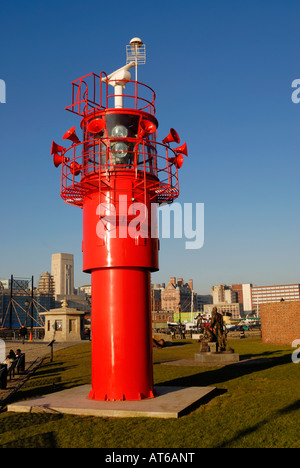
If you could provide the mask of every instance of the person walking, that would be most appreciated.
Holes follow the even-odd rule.
[[[27,335],[27,327],[26,329],[25,325],[22,325],[20,329],[19,333],[20,337],[21,335],[23,346]]]

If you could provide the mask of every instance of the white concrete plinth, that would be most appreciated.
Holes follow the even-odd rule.
[[[155,398],[138,401],[99,401],[89,400],[87,397],[91,389],[90,384],[70,389],[36,398],[8,405],[7,410],[11,412],[47,412],[69,414],[84,416],[109,417],[141,417],[164,418],[178,418],[185,414],[198,405],[203,398],[215,390],[215,387],[155,387],[157,395]]]

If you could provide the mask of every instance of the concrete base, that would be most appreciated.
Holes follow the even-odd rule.
[[[45,412],[70,414],[84,416],[109,417],[141,417],[164,418],[178,418],[190,411],[199,404],[202,399],[214,391],[215,387],[190,387],[186,388],[178,387],[155,387],[157,397],[138,401],[116,401],[114,402],[89,400],[87,397],[91,389],[90,385],[82,386],[47,395],[41,397],[12,404],[7,406],[7,411],[12,412]]]
[[[226,364],[239,362],[240,358],[239,354],[235,353],[221,352],[212,353],[214,352],[199,352],[194,355],[194,359],[198,362],[200,362],[206,364],[226,365]]]

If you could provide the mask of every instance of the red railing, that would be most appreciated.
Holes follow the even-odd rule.
[[[102,78],[107,78],[107,75],[101,71],[100,76],[92,73],[72,82],[72,104],[66,107],[67,110],[83,117],[92,112],[103,109],[114,108],[114,102],[111,101],[117,96],[113,93],[109,93],[108,88],[115,80],[111,80],[108,82],[102,82]],[[123,80],[126,82],[126,93],[122,94],[124,101],[124,108],[129,108],[147,112],[154,116],[155,114],[155,92],[148,86],[140,82]]]
[[[99,140],[93,139],[73,145],[64,153],[66,159],[62,166],[62,174],[61,197],[69,204],[82,206],[84,197],[91,191],[100,190],[109,186],[112,173],[128,171],[134,176],[135,188],[144,186],[144,193],[148,192],[151,200],[158,203],[170,203],[179,196],[178,170],[174,164],[175,153],[166,145],[148,140],[138,141],[132,138],[127,138],[126,143],[132,143],[133,149],[127,153],[125,164],[118,162],[119,151],[114,151],[112,143],[125,140],[121,138],[108,138]],[[165,155],[158,154],[158,150],[165,151]]]

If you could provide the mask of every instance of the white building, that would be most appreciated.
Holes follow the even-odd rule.
[[[26,290],[30,288],[31,286],[31,282],[30,280],[14,279],[13,282],[13,290]],[[0,279],[0,282],[5,290],[10,290],[11,288],[11,279]]]
[[[285,301],[300,301],[300,284],[288,284],[286,285],[258,286],[252,287],[252,306],[255,312],[259,314],[259,305],[265,303]]]
[[[55,285],[55,296],[61,295],[65,296],[74,295],[74,258],[72,254],[60,253],[52,254],[51,275],[53,276]]]
[[[248,283],[249,284],[242,284],[243,304],[243,308],[245,316],[246,315],[251,314],[253,309],[252,304],[252,295],[251,291],[252,287],[252,284]]]
[[[77,288],[77,294],[82,295],[86,295],[84,294],[91,296],[91,285],[83,285],[85,286],[81,286]]]

